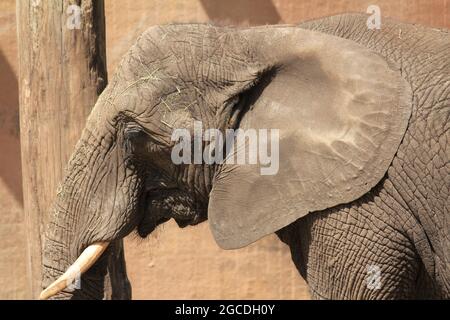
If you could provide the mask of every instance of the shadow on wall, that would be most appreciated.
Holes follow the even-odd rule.
[[[271,0],[229,0],[225,1],[209,0],[200,0],[201,3],[211,21],[217,24],[223,25],[230,24],[244,25],[242,26],[253,25],[276,24],[281,22],[281,17]]]
[[[2,94],[0,96],[0,178],[6,185],[19,203],[23,205],[22,183],[21,162],[20,137],[19,126],[19,100],[17,79],[14,72],[2,52],[0,50],[0,86]]]

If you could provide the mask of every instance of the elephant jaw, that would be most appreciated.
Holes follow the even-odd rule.
[[[46,300],[59,293],[68,287],[73,281],[77,276],[80,276],[88,270],[100,257],[109,245],[109,242],[96,242],[87,247],[81,254],[77,259],[67,270],[67,271],[40,293],[39,300]]]

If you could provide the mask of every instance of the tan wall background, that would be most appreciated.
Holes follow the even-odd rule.
[[[299,276],[290,259],[289,250],[274,236],[269,236],[243,249],[231,251],[223,251],[215,244],[206,223],[179,231],[175,223],[170,222],[160,228],[147,239],[142,240],[132,235],[126,239],[126,256],[129,275],[133,288],[133,296],[137,299],[232,299],[243,298],[276,299],[305,299],[309,297],[306,284]],[[151,25],[173,22],[213,22],[221,24],[255,25],[260,24],[295,23],[314,18],[345,12],[365,12],[368,6],[374,4],[380,6],[382,17],[392,17],[405,22],[418,23],[430,26],[450,28],[450,0],[348,0],[187,0],[105,0],[106,4],[108,70],[111,75],[121,57],[131,45],[139,34]],[[24,238],[18,110],[17,69],[17,54],[14,0],[1,0],[0,5],[0,299],[19,299],[30,298],[28,283],[26,242]]]

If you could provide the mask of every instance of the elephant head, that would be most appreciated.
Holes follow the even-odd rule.
[[[152,27],[142,35],[123,59],[113,79],[96,103],[68,166],[65,178],[58,193],[44,251],[44,287],[50,286],[43,294],[44,299],[56,293],[61,297],[101,297],[109,243],[122,238],[134,230],[142,237],[146,237],[160,224],[172,218],[182,227],[196,224],[208,219],[215,239],[221,248],[230,249],[242,247],[280,229],[308,213],[355,200],[371,189],[382,178],[391,162],[405,132],[410,114],[410,89],[395,67],[376,54],[351,41],[291,26],[272,26],[242,29],[187,24]],[[195,126],[200,122],[203,129],[216,129],[223,133],[228,129],[279,129],[279,138],[272,142],[272,151],[279,150],[278,170],[273,174],[261,174],[263,163],[174,163],[171,151],[178,143],[171,138],[175,129],[183,129],[194,137]],[[68,275],[74,268],[83,274],[81,289],[75,292],[65,289]],[[204,150],[216,144],[203,142],[200,151]],[[226,158],[233,156],[236,150],[228,151]]]

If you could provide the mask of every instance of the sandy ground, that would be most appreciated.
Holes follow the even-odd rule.
[[[133,287],[133,297],[137,299],[222,299],[252,298],[269,299],[305,299],[309,297],[306,284],[299,276],[291,261],[288,249],[274,236],[269,236],[243,249],[231,251],[223,251],[215,244],[206,223],[182,230],[170,221],[145,241],[130,235],[126,240],[126,255],[128,271]],[[121,57],[141,32],[151,25],[173,22],[202,22],[211,21],[221,24],[255,25],[260,24],[295,23],[312,18],[343,12],[365,12],[369,5],[380,5],[382,16],[391,16],[403,21],[419,23],[436,27],[450,27],[450,0],[391,1],[359,0],[345,1],[341,0],[327,1],[303,0],[230,0],[226,1],[198,0],[170,0],[166,1],[146,0],[106,0],[108,71],[112,73]],[[0,299],[14,299],[29,298],[26,241],[23,223],[24,217],[21,188],[20,146],[18,121],[17,58],[15,19],[15,0],[2,0],[0,4],[0,231]]]

